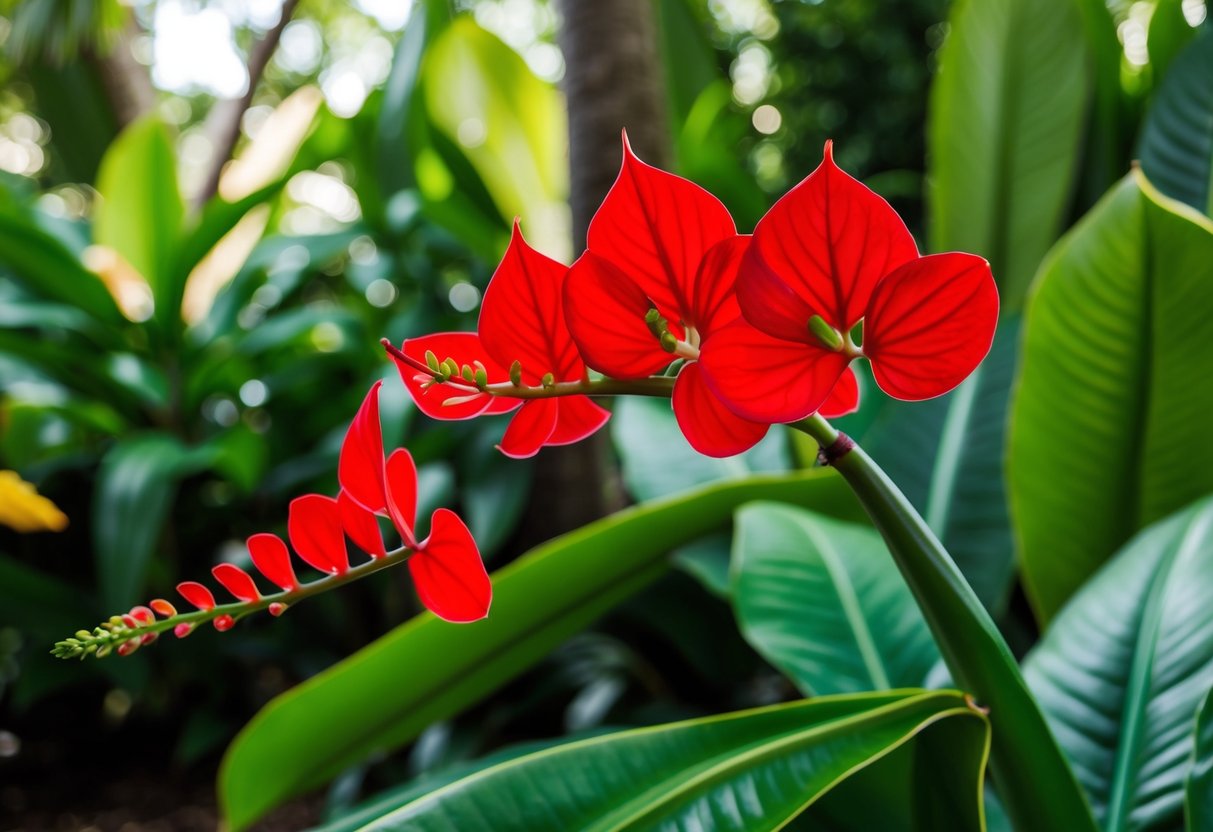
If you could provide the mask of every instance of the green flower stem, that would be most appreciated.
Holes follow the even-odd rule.
[[[81,635],[56,643],[53,654],[63,658],[86,658],[90,655],[104,656],[117,645],[151,634],[158,634],[172,630],[181,624],[201,625],[227,614],[237,621],[248,615],[268,608],[271,604],[279,603],[288,607],[315,595],[344,585],[408,560],[415,551],[405,546],[391,551],[384,556],[352,567],[340,574],[326,576],[301,585],[294,589],[261,596],[257,601],[220,604],[210,609],[178,614],[136,627],[115,624],[113,619],[97,628],[86,638]]]
[[[524,399],[538,399],[574,395],[607,396],[632,395],[670,398],[676,378],[666,377],[648,377],[634,380],[620,380],[608,378],[570,382],[559,382],[546,386],[516,386],[508,382],[487,385],[482,391],[492,395]],[[476,393],[475,388],[468,393]]]
[[[956,684],[976,697],[980,705],[989,709],[992,728],[991,768],[999,793],[1016,829],[1025,832],[1093,832],[1096,827],[1083,792],[1024,681],[1014,657],[996,625],[943,546],[903,494],[866,452],[816,414],[789,426],[817,439],[825,460],[845,478],[883,536],[903,576],[915,596]]]

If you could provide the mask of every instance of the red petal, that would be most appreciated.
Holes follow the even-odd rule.
[[[989,351],[997,323],[999,300],[988,262],[977,256],[959,252],[920,257],[896,270],[881,282],[872,298],[864,328],[864,353],[870,358],[876,383],[889,395],[903,400],[920,400],[942,395],[955,387],[973,371]]]
[[[623,160],[619,175],[590,223],[587,240],[587,249],[609,259],[629,276],[658,307],[673,322],[690,316],[693,282],[703,256],[713,244],[736,233],[735,225],[725,206],[710,193],[692,182],[644,163],[633,154],[625,134],[623,141]]]
[[[553,432],[545,443],[547,445],[565,445],[577,442],[593,434],[609,420],[610,412],[599,406],[585,396],[573,396],[558,399],[557,417]]]
[[[584,365],[565,323],[561,295],[568,268],[527,245],[516,221],[509,245],[491,279],[483,299],[478,328],[481,340],[489,355],[502,367],[509,367],[516,360],[521,362],[523,380],[535,386],[547,372],[553,373],[557,381],[580,379],[585,374]]]
[[[421,602],[437,616],[448,621],[463,623],[483,619],[488,615],[492,594],[491,583],[471,534],[460,518],[448,509],[438,508],[432,516],[431,535],[407,562]]]
[[[386,504],[383,476],[384,452],[379,416],[378,395],[382,382],[376,382],[369,391],[345,436],[339,457],[338,476],[343,491],[367,509],[374,512],[384,511]]]
[[[386,556],[386,551],[375,514],[362,506],[343,490],[338,496],[339,513],[344,531],[357,547],[375,559]]]
[[[564,294],[564,311],[571,333],[587,364],[602,373],[617,378],[628,379],[646,377],[671,363],[673,356],[664,350],[645,322],[645,315],[653,307],[650,299],[636,283],[605,258],[588,250],[571,267]],[[661,313],[672,320],[671,331],[680,336],[682,331],[675,326],[680,314],[665,307]]]
[[[437,384],[426,387],[428,377],[415,368],[393,358],[409,393],[421,411],[432,418],[443,420],[460,420],[472,418],[483,413],[502,413],[517,408],[521,400],[478,394],[476,390],[461,384]],[[432,351],[440,362],[450,357],[460,365],[474,366],[477,360],[484,365],[489,383],[508,382],[508,371],[489,358],[477,334],[465,332],[441,333],[405,340],[401,352],[424,365],[426,351]],[[468,401],[446,404],[449,399],[464,399],[470,396],[475,397]]]
[[[918,255],[915,242],[899,216],[885,200],[838,168],[833,162],[831,144],[827,142],[823,164],[776,203],[759,222],[738,279],[737,290],[742,312],[750,323],[769,334],[798,341],[811,315],[819,314],[836,329],[847,331],[863,316],[876,284],[889,272]]]
[[[221,563],[212,568],[212,573],[216,580],[238,600],[244,602],[254,602],[260,598],[260,594],[251,576],[246,572],[233,564],[227,563]]]
[[[292,590],[298,587],[299,583],[294,573],[290,558],[290,554],[284,542],[276,534],[260,533],[251,536],[246,543],[254,565],[267,579],[284,590]]]
[[[508,456],[515,458],[527,458],[535,455],[548,441],[555,430],[559,409],[557,399],[534,399],[526,402],[514,417],[507,429],[499,446],[500,450]]]
[[[709,386],[733,412],[745,419],[768,423],[784,423],[804,418],[818,409],[826,399],[848,362],[842,354],[806,344],[772,338],[741,320],[708,338],[702,349],[700,363]]]
[[[741,315],[736,297],[735,288],[740,265],[752,239],[750,235],[738,235],[721,241],[712,247],[704,256],[696,275],[691,301],[690,322],[697,327],[701,338],[731,323]]]
[[[858,381],[852,368],[848,366],[839,378],[825,401],[820,407],[818,411],[821,416],[828,418],[841,417],[857,411],[860,397]]]
[[[177,615],[177,610],[171,603],[163,599],[154,599],[149,602],[149,606],[162,617],[167,618],[172,617]]]
[[[768,424],[745,420],[731,412],[710,389],[704,379],[699,362],[691,362],[680,371],[675,385],[672,399],[673,409],[682,432],[693,448],[703,454],[713,457],[728,457],[745,451],[761,440],[768,430]]]
[[[205,611],[213,609],[216,605],[215,600],[210,590],[202,584],[190,581],[178,583],[177,589],[183,598],[198,609]]]
[[[386,468],[387,482],[387,506],[389,515],[406,545],[415,548],[414,530],[417,500],[417,475],[415,463],[409,451],[402,448],[394,451],[388,459]]]
[[[292,545],[300,558],[321,572],[340,574],[348,570],[348,560],[337,500],[323,495],[311,494],[294,499],[289,505],[288,534]]]

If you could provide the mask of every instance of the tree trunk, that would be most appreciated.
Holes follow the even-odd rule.
[[[571,202],[574,252],[584,250],[589,222],[616,177],[621,163],[621,131],[626,128],[633,148],[646,161],[661,166],[667,163],[669,152],[663,69],[659,60],[652,0],[557,0],[561,21],[557,36],[566,64],[564,87],[568,106]],[[622,488],[611,457],[608,433],[606,428],[586,441],[570,446],[544,449],[537,458],[532,502],[519,534],[520,542],[530,545],[579,527],[623,506]]]

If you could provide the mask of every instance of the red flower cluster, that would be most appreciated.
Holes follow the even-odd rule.
[[[486,292],[477,333],[446,333],[406,340],[401,351],[390,350],[415,401],[428,416],[455,420],[520,408],[506,432],[501,450],[514,457],[530,456],[545,445],[566,444],[590,435],[608,416],[583,394],[596,392],[586,366],[616,380],[643,379],[678,364],[671,395],[678,423],[693,448],[712,457],[743,452],[762,438],[770,424],[795,421],[817,412],[830,417],[854,411],[859,388],[849,364],[861,355],[871,362],[876,383],[894,398],[925,399],[945,393],[963,380],[989,352],[998,313],[998,298],[988,262],[961,252],[921,257],[904,223],[884,200],[835,166],[828,142],[822,165],[778,202],[759,223],[752,237],[738,234],[727,209],[705,189],[641,162],[625,138],[622,170],[589,227],[587,250],[569,269],[530,249],[515,226],[511,243]]]
[[[417,501],[417,472],[409,451],[398,449],[385,459],[378,409],[379,382],[371,389],[346,434],[340,454],[338,474],[341,490],[336,498],[314,493],[296,498],[290,505],[287,527],[290,543],[300,560],[329,577],[341,577],[360,567],[352,567],[348,557],[347,538],[374,561],[405,556],[420,600],[431,612],[451,622],[472,622],[487,616],[491,601],[491,584],[470,531],[456,514],[442,507],[433,512],[429,536],[418,542],[414,531]],[[264,597],[252,575],[234,564],[222,563],[212,569],[213,578],[239,603],[223,612],[210,588],[193,580],[180,583],[177,588],[181,596],[199,611],[220,613],[209,619],[215,628],[224,632],[234,626],[237,617],[263,607],[276,617],[285,611],[289,602],[323,588],[324,579],[304,585],[296,576],[287,544],[277,535],[261,532],[250,537],[246,543],[255,569],[282,592]],[[145,629],[157,622],[156,613],[164,619],[178,618],[178,610],[166,600],[157,599],[109,622],[95,636],[116,643],[116,652],[123,656],[156,639],[158,633]],[[402,551],[388,552],[376,516],[388,516],[402,541]],[[196,620],[178,622],[172,629],[179,638],[194,631]],[[80,643],[64,651],[64,655],[80,655]]]

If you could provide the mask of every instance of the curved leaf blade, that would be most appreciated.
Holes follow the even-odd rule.
[[[987,609],[996,616],[1004,610],[1015,574],[1014,548],[1005,486],[1006,414],[1016,370],[1020,322],[1017,316],[1002,320],[989,355],[969,379],[948,395],[923,402],[887,401],[865,436],[864,446],[927,521],[952,556]]]
[[[1213,499],[1208,498],[1140,533],[1073,597],[1025,663],[1025,674],[1089,797],[1102,829],[1113,830],[1181,830],[1185,778],[1192,749],[1190,728],[1201,698],[1213,683],[1213,608],[1207,602],[1213,591]]]
[[[1213,376],[1213,251],[1213,224],[1184,205],[1162,198],[1139,174],[1127,177],[1058,244],[1043,268],[1026,315],[1019,386],[1013,404],[1008,470],[1013,523],[1018,537],[1025,586],[1039,616],[1046,621],[1100,564],[1136,531],[1213,490],[1213,443],[1208,442],[1207,414],[1213,406],[1213,387],[1198,381]]]
[[[364,827],[367,832],[517,830],[562,832],[569,830],[711,829],[720,832],[756,832],[779,829],[839,783],[877,761],[935,723],[965,722],[961,756],[969,763],[984,756],[989,724],[956,693],[901,692],[845,697],[829,697],[593,738],[504,763],[446,786]],[[949,812],[949,830],[981,829],[981,764],[964,766],[956,780],[971,804]]]
[[[1155,95],[1143,127],[1138,153],[1144,172],[1163,193],[1209,215],[1213,215],[1213,82],[1213,27],[1207,27],[1174,58]]]
[[[218,789],[225,815],[234,829],[242,829],[283,800],[318,784],[372,753],[408,742],[433,722],[451,716],[484,697],[547,655],[555,646],[666,572],[670,549],[726,526],[736,506],[755,499],[788,501],[847,519],[859,519],[863,513],[845,485],[833,472],[817,471],[710,486],[683,496],[632,508],[546,543],[493,575],[494,601],[491,616],[482,623],[453,626],[428,615],[420,616],[267,705],[230,745],[220,771]],[[329,723],[341,720],[341,734],[300,730],[300,726]],[[402,674],[402,668],[419,668],[424,672]]]
[[[952,6],[949,37],[942,50],[939,73],[932,89],[928,125],[931,189],[929,196],[932,215],[930,242],[932,251],[970,251],[988,258],[999,285],[1004,311],[1018,310],[1040,261],[1061,230],[1064,214],[1077,175],[1084,123],[1092,88],[1082,14],[1073,0],[961,0]]]
[[[1187,777],[1185,787],[1185,816],[1187,832],[1196,832],[1213,827],[1213,688],[1204,698],[1197,714],[1196,726],[1193,738],[1194,742],[1192,766]]]
[[[743,636],[758,652],[786,673],[806,695],[843,693],[920,686],[940,655],[911,593],[902,580],[880,535],[870,527],[837,521],[808,511],[767,503],[746,504],[737,514],[732,564],[732,600]]]

